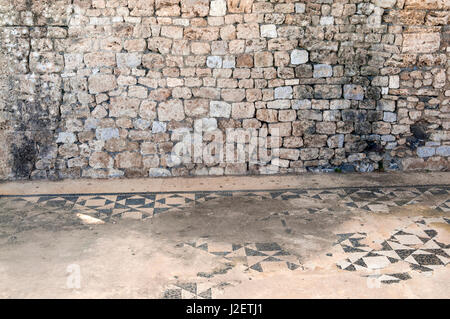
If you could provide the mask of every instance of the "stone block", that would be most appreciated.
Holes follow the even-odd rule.
[[[212,0],[210,4],[210,10],[209,15],[215,17],[224,16],[226,15],[227,7],[226,0]]]
[[[436,154],[436,148],[432,147],[420,147],[418,148],[417,149],[417,155],[422,158],[426,157],[430,157]]]
[[[296,49],[291,52],[290,58],[291,64],[296,65],[303,64],[307,63],[309,59],[309,55],[308,51],[304,50],[298,50]]]
[[[210,114],[209,112],[210,117],[218,117],[229,118],[231,114],[231,105],[228,103],[221,101],[211,101],[210,104]]]
[[[173,100],[169,100],[162,102],[160,102],[157,108],[158,117],[159,121],[168,121],[172,120],[179,121],[183,120],[185,118],[185,114],[183,104],[184,103],[180,100],[175,99]]]
[[[314,67],[313,77],[316,78],[332,77],[333,75],[333,70],[331,65],[323,64],[315,64]]]
[[[358,85],[348,84],[350,85],[344,85],[344,98],[348,100],[356,100],[360,101],[364,100],[364,89],[362,86]]]
[[[439,33],[405,33],[403,36],[403,41],[402,52],[407,53],[411,53],[415,54],[420,53],[433,53],[439,50],[440,47],[441,37]]]

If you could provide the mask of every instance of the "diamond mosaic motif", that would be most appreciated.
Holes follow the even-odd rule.
[[[185,282],[177,282],[179,283],[172,284],[168,286],[163,295],[163,299],[212,299],[213,295],[213,284],[206,282],[207,283]]]
[[[430,196],[442,196],[442,200],[431,208],[443,212],[450,212],[450,188],[446,186],[418,186],[416,187],[376,187],[325,189],[296,189],[269,191],[228,191],[155,193],[109,194],[95,194],[81,195],[77,194],[61,195],[0,196],[0,201],[14,201],[14,209],[18,209],[18,202],[25,209],[33,207],[37,205],[41,208],[51,211],[57,209],[86,214],[100,219],[106,222],[124,218],[146,219],[161,213],[178,210],[201,203],[222,198],[242,197],[258,200],[270,199],[287,200],[297,199],[304,200],[334,200],[342,203],[350,210],[359,210],[378,213],[388,212],[391,208],[420,203]],[[332,209],[307,207],[308,213],[332,213]]]
[[[435,269],[446,266],[450,261],[450,245],[445,244],[436,240],[437,231],[429,227],[429,223],[442,223],[450,224],[450,220],[444,217],[437,217],[433,218],[419,218],[413,224],[398,230],[391,235],[391,237],[381,243],[382,249],[372,249],[368,246],[361,243],[368,235],[364,233],[353,233],[337,234],[338,239],[336,243],[348,257],[337,264],[338,268],[349,271],[358,271],[377,270],[387,268],[392,264],[400,262],[408,264],[411,270],[422,272],[431,272]],[[390,274],[389,276],[397,278],[388,280],[384,277],[381,281],[389,283],[410,279],[409,275]]]
[[[276,243],[248,243],[240,244],[214,243],[203,240],[200,240],[194,243],[186,243],[190,246],[207,252],[213,255],[222,257],[227,260],[242,264],[246,267],[246,270],[261,272],[284,270],[295,270],[301,268],[301,265],[297,257],[284,250]]]

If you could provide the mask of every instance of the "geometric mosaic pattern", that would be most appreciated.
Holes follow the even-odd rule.
[[[247,271],[252,271],[263,272],[285,270],[295,270],[301,267],[301,266],[297,257],[284,250],[276,243],[249,243],[241,244],[213,243],[201,240],[195,243],[187,243],[187,245],[191,246],[217,256],[221,256],[228,261],[232,261],[244,265]]]
[[[374,213],[388,212],[394,208],[426,202],[430,208],[443,213],[450,213],[450,185],[429,185],[425,186],[355,187],[334,188],[239,191],[162,192],[114,193],[14,196],[0,195],[0,208],[15,212],[19,216],[47,212],[62,211],[72,213],[79,213],[100,219],[105,222],[114,222],[122,218],[147,219],[159,214],[178,210],[216,199],[242,197],[258,200],[269,199],[287,200],[296,199],[307,202],[334,202],[351,211]],[[375,249],[366,244],[367,234],[359,232],[337,234],[336,248],[346,255],[345,259],[337,263],[337,267],[346,271],[360,272],[362,276],[371,278],[382,284],[392,284],[411,279],[413,272],[429,273],[438,268],[448,266],[450,259],[450,245],[438,241],[438,232],[429,224],[434,223],[450,223],[450,216],[435,218],[422,217],[414,220],[412,224],[396,230]],[[303,269],[298,257],[290,254],[276,243],[217,243],[203,239],[185,244],[219,257],[228,265],[242,264],[247,271],[258,273],[283,270],[294,271]],[[189,299],[208,299],[219,296],[222,288],[228,283],[213,284],[209,281],[199,282],[177,282],[169,285],[164,292],[164,298]],[[309,205],[296,210],[313,214],[332,214],[335,207],[328,207]],[[281,218],[281,222],[286,227],[282,214],[291,215],[292,211],[273,213]],[[428,204],[431,197],[434,204]]]
[[[162,299],[212,299],[213,295],[213,289],[212,284],[207,282],[205,283],[188,282],[186,283],[178,283],[169,285],[165,291]]]
[[[448,200],[443,201],[437,205],[431,208],[433,208],[439,211],[447,213],[450,213],[450,199],[446,199]]]
[[[450,245],[442,243],[436,240],[437,231],[429,227],[429,223],[443,223],[450,224],[450,218],[441,217],[433,218],[424,218],[422,217],[417,219],[410,225],[401,229],[397,229],[390,237],[381,243],[382,249],[372,249],[362,242],[368,236],[364,233],[353,233],[337,234],[338,239],[336,243],[348,257],[337,264],[338,268],[349,271],[362,271],[382,269],[389,269],[390,264],[403,263],[409,265],[410,270],[420,272],[431,272],[435,269],[446,266],[450,261]],[[412,278],[407,273],[393,273],[380,275],[379,280],[384,283],[393,283]]]
[[[345,203],[347,207],[352,207],[371,212],[388,212],[390,208],[400,207],[406,205],[419,204],[429,196],[444,195],[449,195],[450,191],[448,187],[444,186],[437,187],[429,186],[425,186],[421,187],[406,187],[402,188],[398,187],[390,188],[389,187],[383,188],[376,187],[364,189],[365,188],[346,190],[347,196],[342,199]]]
[[[233,263],[245,265],[245,271],[256,272],[258,273],[284,270],[291,271],[302,268],[297,257],[284,250],[276,243],[255,243],[233,244],[211,242],[204,239],[201,239],[196,242],[185,243],[186,245],[206,252],[215,256],[221,257],[228,267],[234,267]],[[216,284],[213,282],[203,281],[201,282],[178,282],[167,286],[163,295],[163,299],[210,299],[219,297],[220,291],[230,283],[224,283]]]
[[[285,200],[294,199],[317,200],[333,200],[338,201],[350,210],[356,209],[362,211],[382,213],[394,207],[399,207],[412,204],[419,204],[429,196],[443,195],[443,200],[431,208],[444,212],[450,212],[450,186],[433,186],[404,187],[400,186],[394,187],[356,187],[309,189],[297,189],[261,191],[213,191],[160,193],[156,192],[141,193],[97,194],[40,195],[18,196],[0,195],[0,206],[7,205],[6,201],[13,201],[16,206],[20,203],[23,209],[32,208],[36,205],[43,209],[51,210],[60,209],[85,214],[108,222],[123,218],[145,219],[164,212],[175,210],[219,198],[242,197],[257,199],[274,199]],[[320,208],[308,207],[307,210],[312,214],[325,211],[332,212],[329,208]]]
[[[392,284],[411,279],[410,275],[407,273],[390,273],[386,274],[382,274],[368,275],[367,277],[375,280],[381,284]]]

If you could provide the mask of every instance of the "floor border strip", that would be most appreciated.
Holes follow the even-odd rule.
[[[55,196],[91,196],[96,195],[100,196],[123,195],[158,194],[175,194],[198,193],[227,193],[234,192],[232,193],[243,192],[280,192],[304,190],[308,190],[312,191],[317,190],[327,190],[350,189],[371,189],[380,188],[384,189],[389,188],[404,188],[437,187],[450,188],[450,184],[429,184],[427,185],[400,185],[378,186],[373,185],[371,186],[350,186],[332,187],[310,188],[291,188],[269,189],[249,189],[227,190],[218,190],[204,191],[200,190],[184,191],[159,191],[137,192],[120,192],[98,193],[71,193],[37,194],[15,195],[0,195],[0,198],[30,197]]]

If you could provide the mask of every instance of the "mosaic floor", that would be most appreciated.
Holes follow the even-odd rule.
[[[249,243],[239,244],[217,243],[213,243],[204,240],[194,243],[186,243],[195,248],[200,249],[214,255],[223,257],[226,260],[233,261],[244,265],[247,271],[250,270],[260,272],[271,270],[285,269],[294,270],[300,267],[298,257],[292,255],[288,252],[284,250],[276,243]]]
[[[450,261],[450,244],[444,244],[434,239],[438,232],[430,227],[430,223],[435,223],[450,224],[450,215],[449,218],[442,217],[436,218],[419,218],[413,223],[401,229],[396,230],[390,237],[381,243],[382,249],[372,249],[366,245],[360,242],[367,237],[367,233],[355,233],[337,234],[338,239],[336,245],[340,246],[343,252],[347,253],[347,258],[336,265],[341,269],[349,271],[361,271],[389,269],[390,264],[402,263],[409,266],[410,270],[421,272],[431,272],[438,268],[445,267]],[[394,283],[411,278],[408,273],[387,273],[375,275],[382,283]]]
[[[388,212],[390,208],[419,203],[430,195],[450,195],[450,186],[440,186],[394,187],[339,188],[299,190],[253,191],[222,191],[200,192],[148,193],[105,194],[100,193],[87,195],[74,194],[60,195],[0,196],[0,208],[9,206],[15,208],[30,209],[36,206],[50,211],[60,209],[82,213],[108,222],[124,218],[145,219],[161,213],[176,210],[219,198],[230,197],[247,197],[257,199],[273,199],[286,200],[295,199],[336,200],[346,205],[349,210],[355,209],[370,212]],[[450,212],[450,196],[430,208],[445,212]],[[326,212],[331,212],[330,208],[308,208],[309,213]]]
[[[432,186],[405,186],[385,187],[298,189],[255,191],[226,191],[157,193],[159,192],[114,194],[101,193],[85,195],[86,194],[11,196],[0,196],[0,209],[13,209],[18,212],[31,211],[35,208],[50,212],[57,210],[83,214],[110,224],[128,218],[140,220],[151,218],[156,215],[194,206],[205,202],[223,198],[244,197],[258,200],[273,199],[284,201],[295,199],[310,201],[330,200],[338,202],[350,212],[356,211],[379,214],[387,213],[394,208],[416,204],[420,205],[431,197],[438,198],[429,208],[441,213],[442,217],[417,217],[410,223],[394,231],[375,249],[366,244],[367,234],[356,229],[347,233],[337,233],[333,253],[345,254],[345,258],[334,265],[339,271],[352,272],[362,277],[367,277],[382,285],[395,284],[412,279],[413,274],[430,274],[437,269],[448,266],[450,259],[450,244],[437,240],[438,231],[432,225],[436,223],[450,224],[450,185]],[[304,270],[300,257],[288,251],[276,242],[231,243],[221,242],[214,242],[206,238],[201,238],[195,241],[180,243],[181,246],[216,257],[218,262],[230,268],[240,265],[243,272],[257,275],[263,273],[281,271],[295,272]],[[192,281],[174,281],[168,284],[162,293],[162,298],[183,298],[206,299],[220,297],[221,292],[230,283],[211,280],[204,273],[203,278]],[[310,214],[333,213],[333,207],[299,207],[297,211],[302,210]],[[290,211],[273,213],[278,216],[285,227],[283,214],[289,215]]]
[[[165,299],[213,299],[213,293],[216,289],[212,284],[207,282],[205,283],[201,283],[191,282],[183,283],[179,282],[181,283],[177,283],[169,285],[165,291],[163,297]]]

